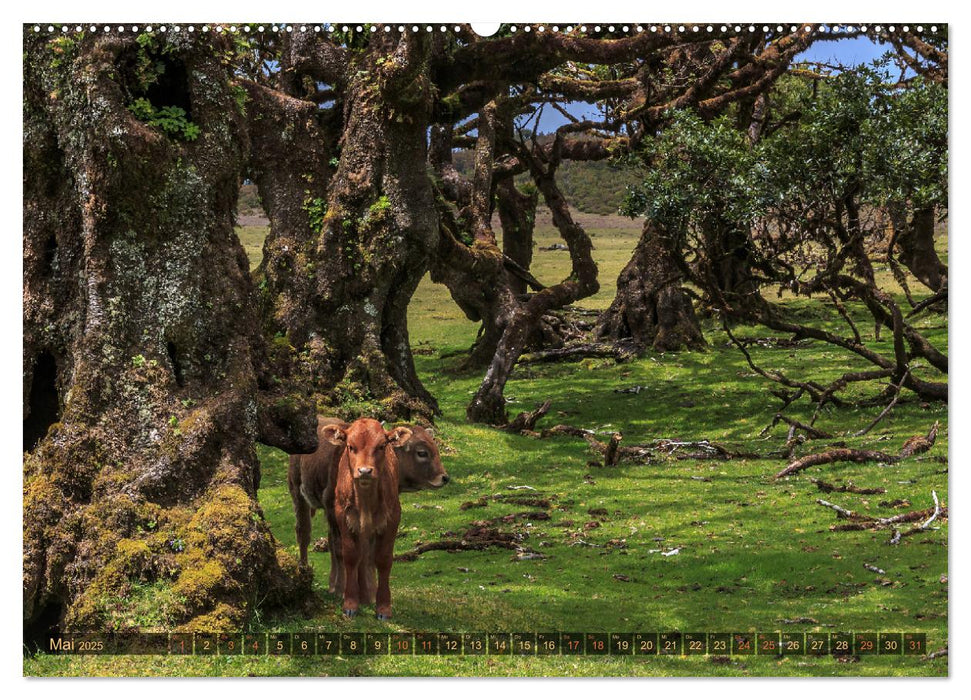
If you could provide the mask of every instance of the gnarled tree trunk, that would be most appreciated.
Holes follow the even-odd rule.
[[[891,210],[891,216],[896,242],[900,250],[899,259],[914,275],[922,283],[933,291],[939,291],[947,281],[948,267],[942,263],[935,249],[934,232],[936,220],[933,206],[928,206],[915,210],[909,222],[904,212]]]
[[[642,236],[630,260],[618,277],[616,295],[610,307],[602,313],[595,329],[595,336],[600,339],[614,341],[630,339],[642,349],[651,348],[660,351],[673,351],[685,348],[702,348],[706,344],[693,310],[690,298],[681,287],[683,275],[662,238],[663,233],[646,220]]]
[[[438,405],[417,378],[408,338],[406,307],[428,266],[431,252],[438,243],[438,223],[432,185],[426,170],[426,135],[431,108],[427,72],[427,38],[406,35],[398,38],[385,37],[341,68],[336,80],[342,85],[342,101],[329,131],[321,125],[316,105],[257,86],[248,86],[259,102],[250,119],[258,156],[255,175],[272,224],[261,269],[268,326],[285,336],[284,345],[292,349],[290,371],[323,396],[337,387],[336,393],[373,401],[373,413],[386,418],[436,414]],[[315,58],[299,54],[314,49],[312,44],[293,44],[294,65],[313,65]],[[298,121],[282,136],[262,122],[269,117],[289,123],[291,114]],[[301,142],[292,161],[288,157],[292,140]]]
[[[228,68],[221,64],[221,39],[182,32],[141,40],[106,35],[50,38],[25,31],[24,132],[24,624],[27,635],[44,635],[54,626],[69,630],[113,630],[144,627],[220,630],[240,627],[258,601],[293,600],[309,589],[309,582],[274,541],[255,498],[260,476],[254,443],[258,438],[301,452],[314,448],[313,413],[281,398],[277,407],[261,401],[262,346],[246,256],[233,231],[233,218],[246,142]],[[156,109],[172,105],[185,109],[185,130],[176,135],[137,119],[128,107],[142,97]],[[136,71],[162,63],[165,70],[153,79]]]
[[[556,184],[555,173],[561,157],[558,137],[548,157],[544,155],[545,165],[536,154],[521,148],[520,156],[528,165],[532,177],[551,212],[554,225],[568,245],[572,265],[571,276],[559,283],[538,291],[516,309],[506,325],[488,369],[466,412],[469,420],[497,425],[507,423],[504,393],[505,386],[532,333],[544,314],[596,293],[599,288],[597,266],[592,257],[592,244],[588,235],[572,217],[565,199]]]

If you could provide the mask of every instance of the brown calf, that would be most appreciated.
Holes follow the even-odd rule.
[[[350,425],[337,419],[318,416],[318,434],[319,446],[316,452],[309,454],[291,455],[289,461],[288,484],[296,516],[296,535],[300,552],[301,564],[308,565],[307,551],[311,538],[311,522],[318,509],[325,509],[329,531],[328,536],[331,564],[328,589],[332,593],[343,594],[343,571],[340,536],[335,517],[334,496],[337,469],[345,445],[338,437],[337,429],[346,430]],[[431,431],[418,426],[407,426],[412,432],[412,436],[402,443],[390,445],[388,449],[393,449],[398,459],[399,493],[439,488],[448,483],[450,478],[442,465],[440,455]],[[369,605],[374,598],[366,597],[361,601]],[[373,585],[369,585],[368,589],[373,597]]]
[[[348,618],[356,615],[362,597],[369,601],[371,581],[370,569],[376,565],[378,577],[376,593],[376,614],[379,619],[390,619],[391,613],[390,575],[393,558],[393,549],[401,515],[398,487],[398,460],[394,450],[386,449],[390,445],[404,443],[411,435],[411,429],[400,427],[388,432],[375,420],[362,417],[345,429],[337,429],[345,438],[346,446],[338,466],[335,490],[335,515],[340,536],[344,575],[343,612]]]

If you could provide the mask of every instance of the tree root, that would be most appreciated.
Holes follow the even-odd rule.
[[[604,343],[596,342],[572,344],[564,347],[538,351],[522,355],[517,362],[521,364],[532,363],[551,362],[580,359],[591,357],[606,358],[612,358],[620,362],[630,361],[638,353],[631,342],[619,341],[615,343]]]

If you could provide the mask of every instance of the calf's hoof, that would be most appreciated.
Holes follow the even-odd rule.
[[[355,609],[349,609],[345,608],[344,610],[343,608],[343,615],[348,618],[352,618],[356,616],[358,611]]]
[[[390,612],[386,613],[377,612],[376,617],[379,620],[385,621],[386,620],[390,620],[392,616]]]

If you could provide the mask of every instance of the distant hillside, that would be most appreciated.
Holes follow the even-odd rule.
[[[616,214],[623,201],[627,186],[639,182],[637,173],[629,169],[623,169],[604,161],[579,162],[565,161],[560,166],[557,172],[557,182],[570,205],[581,212],[600,215]],[[452,156],[457,170],[464,175],[472,177],[473,155],[468,151],[458,151]],[[521,176],[522,180],[527,180],[526,176]]]
[[[571,206],[584,213],[605,215],[616,214],[623,201],[627,186],[638,182],[638,174],[633,170],[619,168],[605,161],[589,162],[566,161],[557,170],[557,181],[567,200]],[[238,212],[239,216],[264,216],[255,184],[245,183],[240,189]],[[455,167],[464,175],[471,177],[472,169],[472,153],[465,151],[454,153]],[[524,182],[527,176],[521,176]]]
[[[238,216],[256,216],[265,217],[265,213],[262,207],[256,185],[245,181],[241,186],[238,201],[237,212]]]
[[[640,181],[637,172],[630,169],[620,168],[605,161],[584,162],[580,161],[565,161],[557,171],[557,182],[570,205],[585,213],[598,214],[616,214],[624,199],[628,185],[632,185]]]

